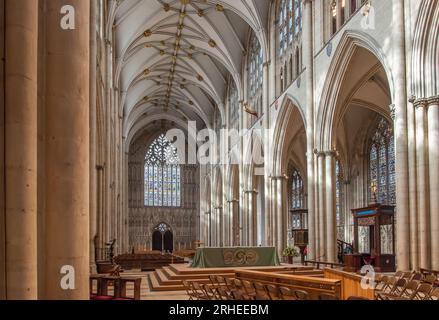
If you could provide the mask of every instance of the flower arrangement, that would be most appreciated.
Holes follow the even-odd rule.
[[[299,257],[300,255],[299,251],[294,247],[286,247],[283,252],[283,256],[286,257]]]

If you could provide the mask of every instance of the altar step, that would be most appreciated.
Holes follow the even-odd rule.
[[[201,284],[210,284],[209,275],[217,275],[225,277],[234,277],[237,268],[212,268],[194,269],[185,264],[173,264],[156,270],[154,272],[149,274],[148,280],[151,291],[178,291],[185,290],[183,283],[184,280],[194,282],[198,282]],[[309,267],[286,265],[275,267],[249,267],[244,269],[259,271],[270,272],[294,272],[301,273],[312,272],[313,268]]]

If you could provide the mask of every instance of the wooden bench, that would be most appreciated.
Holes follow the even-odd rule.
[[[245,270],[240,270],[235,272],[235,278],[242,280],[247,280],[253,282],[258,282],[266,285],[269,284],[274,285],[277,287],[285,287],[305,291],[309,294],[309,298],[313,300],[318,300],[320,295],[324,294],[332,296],[337,299],[341,299],[341,280],[331,279],[326,279],[314,277],[283,274],[276,273]]]

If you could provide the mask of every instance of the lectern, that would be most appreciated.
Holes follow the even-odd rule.
[[[349,255],[345,255],[345,271],[354,272],[360,271],[363,266],[368,264],[373,266],[376,272],[395,272],[395,223],[394,219],[395,207],[390,205],[375,204],[368,207],[352,210],[354,222],[354,253]]]

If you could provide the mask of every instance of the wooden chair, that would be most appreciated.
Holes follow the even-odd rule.
[[[301,290],[294,290],[294,293],[298,301],[299,300],[309,300],[309,296],[308,292]]]
[[[387,287],[389,280],[389,276],[383,276],[376,280],[375,285],[375,291],[382,291]]]
[[[224,300],[226,301],[230,300],[234,300],[234,298],[231,294],[231,293],[227,291],[224,287],[218,287],[217,289],[218,295],[219,293],[220,300]]]
[[[429,274],[427,275],[426,275],[423,281],[426,283],[428,283],[434,285],[437,280],[437,277],[433,274]]]
[[[252,298],[246,295],[243,291],[240,290],[236,290],[232,292],[232,297],[233,295],[234,300],[244,301],[245,300],[252,300]]]
[[[281,299],[284,300],[297,300],[297,299],[294,293],[290,288],[284,287],[279,287],[280,295]]]
[[[420,284],[412,298],[414,300],[427,300],[430,298],[430,294],[432,291],[432,285],[427,283],[424,283]]]
[[[394,300],[412,300],[416,293],[419,286],[419,281],[415,280],[410,280],[405,286],[402,291],[399,292],[395,294],[390,293],[388,294],[384,294],[382,295],[383,299]]]
[[[195,297],[193,291],[192,283],[185,280],[183,280],[182,283],[186,292],[189,297],[189,300],[195,300],[193,299],[197,297]]]
[[[201,285],[197,282],[192,282],[193,293],[194,297],[198,300],[209,300],[209,297],[207,296],[205,291]]]
[[[256,282],[255,281],[254,285],[256,293],[255,299],[258,300],[270,300],[270,297],[268,292],[266,288],[262,283]]]
[[[267,284],[266,287],[268,294],[270,298],[270,300],[281,300],[279,293],[279,291],[278,287],[274,286],[275,285]]]
[[[433,300],[438,301],[439,299],[439,287],[435,287],[428,296],[428,300]]]
[[[411,277],[410,280],[413,280],[420,281],[425,277],[421,274],[423,273],[415,272],[414,272]]]
[[[404,272],[402,271],[397,271],[394,275],[395,278],[401,278],[404,274]]]
[[[377,298],[379,294],[384,293],[390,293],[392,289],[397,281],[397,278],[393,277],[388,277],[386,278],[384,277],[380,288],[376,288],[375,291],[375,295]]]
[[[256,291],[254,287],[253,283],[247,280],[242,280],[242,283],[245,291],[248,296],[251,297],[255,298],[256,296]]]
[[[398,278],[392,288],[389,292],[379,292],[376,294],[377,300],[385,300],[390,296],[396,297],[401,296],[402,293],[404,289],[407,284],[407,280],[401,277],[399,278]]]
[[[200,286],[204,292],[205,294],[206,300],[221,300],[221,297],[219,297],[217,292],[215,288],[209,285],[205,284],[201,284]]]

